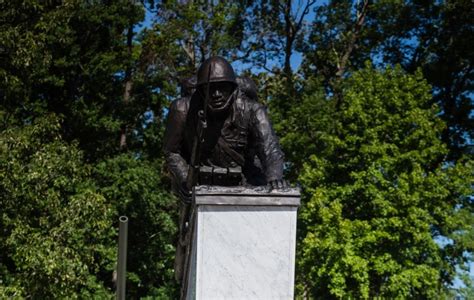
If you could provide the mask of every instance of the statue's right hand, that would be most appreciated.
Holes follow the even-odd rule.
[[[267,185],[270,190],[281,190],[285,191],[289,189],[289,184],[286,180],[282,179],[280,180],[274,180],[269,182],[268,185]]]

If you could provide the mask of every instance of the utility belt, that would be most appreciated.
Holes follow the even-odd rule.
[[[243,181],[242,170],[241,166],[227,168],[219,167],[205,166],[201,166],[199,173],[199,184],[202,185],[232,186],[241,185]]]

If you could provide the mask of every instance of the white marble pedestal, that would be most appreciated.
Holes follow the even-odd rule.
[[[269,193],[263,190],[248,189],[241,187],[226,188],[201,186],[196,188],[194,194],[195,207],[193,239],[188,271],[186,299],[293,299],[297,208],[300,202],[300,194],[296,188],[285,192],[273,191]]]

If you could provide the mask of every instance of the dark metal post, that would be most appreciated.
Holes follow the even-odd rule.
[[[126,291],[126,270],[127,250],[128,228],[128,217],[124,216],[119,216],[119,247],[118,252],[117,275],[117,300],[124,300]]]

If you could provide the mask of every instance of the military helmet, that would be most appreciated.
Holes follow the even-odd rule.
[[[197,86],[199,86],[207,83],[208,79],[211,83],[216,82],[230,82],[236,85],[236,77],[233,69],[229,62],[228,62],[223,58],[218,56],[214,56],[209,58],[202,63],[198,70],[197,75]],[[211,66],[211,73],[209,77],[209,66]]]

